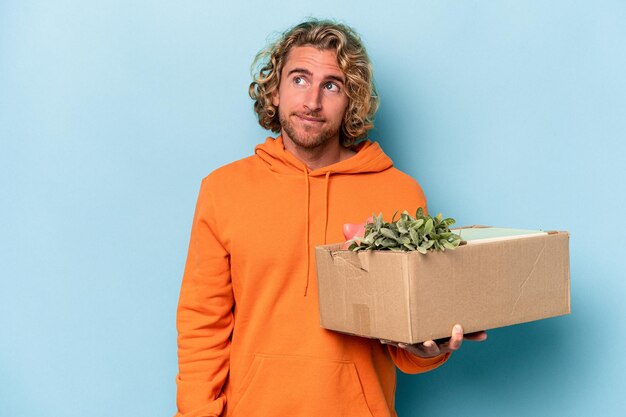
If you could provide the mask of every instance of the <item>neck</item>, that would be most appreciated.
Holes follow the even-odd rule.
[[[340,145],[339,137],[334,140],[330,140],[320,146],[313,148],[307,148],[300,146],[295,143],[287,136],[283,134],[283,142],[285,149],[306,165],[311,171],[331,165],[349,158],[357,153]]]

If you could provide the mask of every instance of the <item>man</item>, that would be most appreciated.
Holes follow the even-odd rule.
[[[330,22],[312,20],[293,27],[256,59],[264,64],[249,89],[261,125],[281,134],[256,147],[254,155],[216,169],[202,181],[192,228],[189,252],[182,283],[177,318],[179,334],[178,417],[223,416],[280,416],[291,417],[334,416],[394,416],[395,366],[408,373],[426,372],[442,364],[462,343],[463,329],[456,325],[450,340],[439,344],[431,341],[414,345],[393,344],[338,333],[320,328],[314,250],[316,245],[343,241],[342,224],[360,222],[373,212],[390,213],[427,206],[422,190],[413,179],[396,169],[377,143],[365,139],[377,107],[370,62],[358,36],[348,27]],[[487,336],[481,332],[470,337],[480,341]]]

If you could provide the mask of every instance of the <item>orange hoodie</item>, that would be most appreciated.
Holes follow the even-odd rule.
[[[320,328],[314,246],[344,241],[342,224],[362,222],[373,213],[391,216],[396,210],[414,212],[419,206],[426,207],[425,197],[417,182],[394,167],[377,143],[364,140],[355,149],[357,154],[348,159],[313,171],[285,149],[280,136],[256,147],[254,155],[216,169],[202,181],[193,222],[188,256],[182,282],[177,314],[179,370],[177,377],[177,417],[241,416],[248,417],[335,417],[396,416],[394,405],[396,366],[406,373],[426,372],[445,362],[449,354],[423,359],[375,340],[341,334]]]

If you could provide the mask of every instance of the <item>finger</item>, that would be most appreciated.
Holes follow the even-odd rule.
[[[403,349],[409,352],[414,355],[425,358],[435,356],[437,355],[433,351],[432,345],[425,346],[424,343],[413,344],[399,343],[398,347]]]
[[[422,345],[426,353],[430,356],[436,356],[440,354],[441,353],[439,345],[434,341],[433,340],[429,340],[424,342],[423,341]]]
[[[420,357],[426,358],[438,356],[441,352],[439,348],[436,343],[431,340],[423,343],[413,344],[399,343],[398,347],[408,351],[413,354]]]
[[[459,349],[461,347],[463,339],[463,329],[461,325],[458,324],[454,326],[452,331],[452,335],[449,342],[448,341],[447,348],[451,351],[455,351]]]
[[[464,335],[464,339],[472,341],[483,341],[487,339],[487,333],[484,331],[479,331],[477,332],[469,333]]]

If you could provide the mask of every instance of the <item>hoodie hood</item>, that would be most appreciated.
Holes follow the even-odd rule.
[[[379,172],[389,168],[393,166],[393,162],[382,150],[378,143],[366,140],[350,148],[358,154],[347,159],[325,167],[319,168],[315,170],[309,170],[306,164],[285,149],[282,136],[279,136],[275,139],[269,136],[264,143],[255,147],[255,154],[261,158],[271,171],[281,174],[302,175],[303,172],[308,172],[310,176],[322,176],[329,172],[332,174],[353,174]]]
[[[324,244],[327,244],[328,210],[328,194],[330,178],[334,175],[353,175],[380,172],[393,167],[393,162],[383,151],[378,143],[366,140],[351,148],[356,154],[349,158],[331,165],[313,170],[308,169],[307,165],[285,149],[282,135],[276,138],[268,137],[264,143],[255,147],[255,153],[271,171],[283,175],[298,175],[302,177],[305,196],[303,203],[306,222],[305,238],[306,254],[306,274],[304,286],[304,295],[306,296],[309,283],[311,246],[309,225],[310,221],[310,177],[325,177],[324,196]]]

